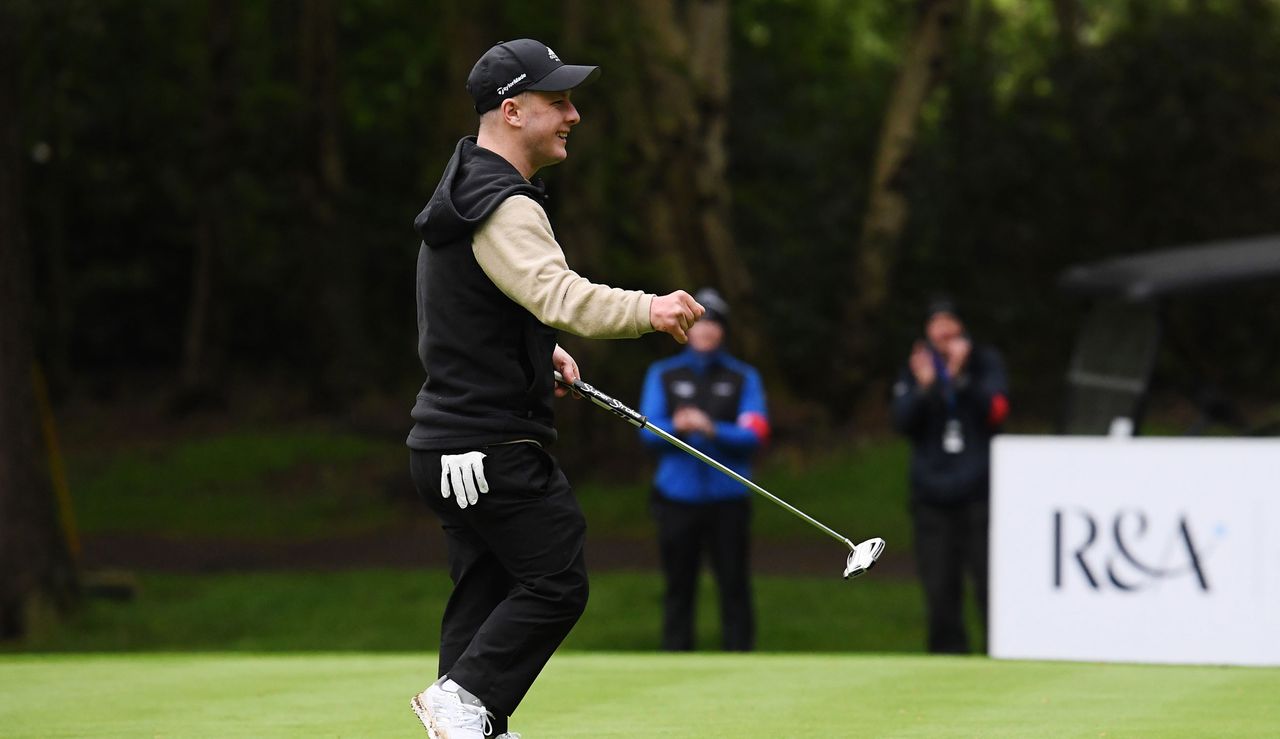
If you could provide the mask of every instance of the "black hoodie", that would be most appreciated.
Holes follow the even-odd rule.
[[[423,450],[463,449],[523,439],[549,444],[555,440],[551,402],[553,391],[552,357],[557,333],[503,293],[491,282],[473,256],[472,235],[502,202],[513,195],[526,195],[541,204],[545,198],[540,184],[532,184],[498,154],[477,146],[475,137],[465,137],[459,143],[431,199],[414,222],[422,239],[417,266],[418,352],[427,376],[412,413],[415,423],[406,442],[411,448]]]

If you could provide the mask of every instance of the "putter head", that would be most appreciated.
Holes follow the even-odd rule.
[[[856,578],[873,567],[885,547],[885,541],[880,538],[871,538],[855,546],[849,553],[843,575],[844,579]]]

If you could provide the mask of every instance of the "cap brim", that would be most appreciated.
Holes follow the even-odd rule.
[[[535,82],[523,89],[541,91],[560,91],[573,89],[598,77],[601,69],[597,66],[571,65],[562,65]]]

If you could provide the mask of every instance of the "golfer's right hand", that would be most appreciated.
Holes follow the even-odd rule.
[[[488,492],[489,488],[484,474],[483,461],[486,455],[478,451],[473,451],[462,454],[441,456],[441,496],[447,499],[452,495],[461,509],[478,502],[479,494]]]
[[[650,323],[655,330],[670,334],[676,341],[682,344],[687,343],[686,330],[704,314],[705,310],[691,295],[681,289],[667,295],[653,297],[650,308]]]

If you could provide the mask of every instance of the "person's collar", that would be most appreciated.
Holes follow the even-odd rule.
[[[724,353],[723,346],[709,352],[701,352],[697,351],[691,347],[687,347],[684,352],[691,365],[697,370],[702,371],[714,365],[720,364]]]

